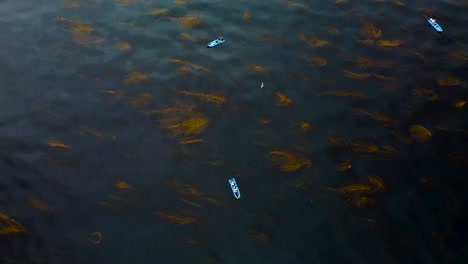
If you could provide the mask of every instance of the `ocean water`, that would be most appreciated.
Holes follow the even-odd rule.
[[[0,259],[2,263],[398,263],[462,263],[468,260],[466,172],[468,165],[467,85],[468,37],[466,26],[468,1],[340,0],[305,1],[85,0],[23,1],[1,0],[0,7]],[[227,181],[235,176],[242,194],[241,200],[234,199]],[[425,19],[434,16],[445,31],[439,35]],[[209,50],[205,44],[222,35],[227,42]]]

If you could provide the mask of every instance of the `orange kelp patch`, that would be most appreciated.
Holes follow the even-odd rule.
[[[56,20],[69,24],[71,26],[70,30],[69,30],[72,36],[74,42],[78,44],[94,44],[102,42],[102,39],[92,36],[92,33],[94,33],[94,29],[90,24],[86,24],[80,21],[69,19],[62,16],[58,16],[57,15]]]
[[[155,212],[155,215],[161,218],[174,223],[181,225],[185,225],[193,223],[197,222],[196,221],[195,219],[189,216],[186,216],[180,215],[164,212]]]
[[[54,208],[53,208],[46,203],[40,200],[34,199],[28,199],[28,203],[33,207],[40,210],[50,212],[54,211]]]
[[[250,12],[244,11],[242,16],[242,20],[245,21],[249,21],[252,17],[253,16],[249,13]]]
[[[265,73],[269,71],[269,69],[267,67],[255,64],[249,64],[245,65],[245,66],[249,71],[259,73]]]
[[[364,79],[369,77],[371,75],[367,73],[357,73],[349,71],[344,70],[342,71],[344,75],[344,76],[355,79]]]
[[[222,95],[218,94],[209,94],[198,92],[192,91],[188,91],[182,90],[177,92],[180,94],[189,95],[189,96],[193,96],[200,99],[201,100],[214,103],[218,105],[220,105],[226,102],[226,97]]]
[[[128,85],[132,84],[136,84],[141,82],[144,81],[148,80],[145,74],[138,72],[132,72],[126,76],[124,80],[124,84]]]
[[[277,106],[288,106],[292,104],[293,103],[292,99],[291,99],[284,94],[280,92],[277,92],[276,94],[277,96],[275,102]]]
[[[202,25],[204,22],[201,18],[194,16],[184,16],[186,17],[179,18],[179,26],[185,29],[188,28],[190,28]]]
[[[131,104],[135,107],[144,107],[152,104],[153,102],[153,96],[149,93],[142,93],[137,95],[131,100]]]
[[[441,77],[438,81],[438,85],[443,86],[454,86],[459,85],[461,84],[461,80],[454,76],[450,74],[448,74],[442,78]]]
[[[429,140],[432,136],[432,134],[429,130],[422,126],[418,125],[412,125],[409,130],[411,134],[413,137],[414,138],[419,141],[422,142]]]
[[[467,101],[465,100],[457,100],[454,104],[455,107],[457,108],[461,108],[465,105]]]
[[[343,161],[342,161],[336,164],[336,169],[341,172],[345,171],[352,168],[352,164],[349,160],[345,160]]]
[[[308,35],[304,33],[300,33],[299,36],[300,39],[304,42],[311,48],[316,48],[328,45],[332,44],[329,41],[322,39],[317,38],[315,35]]]
[[[26,232],[26,228],[14,219],[6,215],[0,213],[0,234],[22,233]]]
[[[401,43],[402,45],[402,41],[398,39],[393,39],[395,40],[379,40],[378,45],[382,47],[395,47],[400,45]]]
[[[116,50],[123,51],[127,51],[131,49],[131,47],[130,43],[129,43],[125,41],[117,41],[113,46],[114,49]]]
[[[189,115],[177,115],[169,117],[162,119],[160,123],[161,127],[170,131],[172,136],[176,136],[181,135],[186,136],[203,133],[208,127],[210,120],[207,116],[200,112]]]
[[[175,59],[170,59],[172,60],[168,60],[172,63],[182,65],[181,67],[185,67],[187,69],[183,70],[180,70],[181,68],[178,69],[181,71],[178,73],[186,73],[190,72],[189,68],[193,68],[197,70],[200,70],[206,72],[211,72],[211,70],[207,68],[197,64],[195,64],[185,60]]]
[[[134,189],[134,188],[126,183],[127,182],[121,181],[120,180],[118,181],[114,184],[112,185],[115,187],[122,190],[133,191]]]
[[[71,148],[70,146],[58,141],[52,140],[51,140],[47,142],[47,145],[51,147],[58,148],[72,149]]]
[[[378,146],[372,143],[357,141],[348,140],[347,142],[347,146],[354,152],[355,152],[374,153],[378,151]]]
[[[368,20],[364,19],[362,19],[361,22],[363,25],[363,26],[360,33],[361,33],[362,36],[367,37],[379,38],[382,36],[382,32],[381,31],[377,26],[376,24]]]
[[[148,15],[154,16],[158,16],[165,15],[169,14],[169,10],[165,8],[153,8],[148,11]]]
[[[290,172],[295,171],[302,167],[311,167],[311,161],[301,154],[283,150],[275,150],[270,152],[267,157],[270,161],[271,165],[275,168],[281,170],[285,172]]]

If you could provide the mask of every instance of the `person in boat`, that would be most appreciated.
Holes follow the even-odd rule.
[[[218,40],[221,41],[223,40],[223,37],[218,37]]]
[[[235,188],[233,189],[236,194],[237,194],[238,190],[239,189]]]

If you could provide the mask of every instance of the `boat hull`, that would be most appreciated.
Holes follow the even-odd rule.
[[[230,178],[232,179],[228,179],[229,185],[231,188],[233,194],[236,199],[240,199],[241,195],[241,194],[236,181],[235,178]],[[232,184],[233,182],[234,184],[234,185]],[[237,189],[237,193],[236,191]]]
[[[430,25],[438,32],[441,33],[443,30],[440,25],[436,22],[430,19],[427,20]]]
[[[220,41],[221,40],[215,39],[217,40],[214,40],[210,42],[207,44],[207,48],[212,48],[222,44],[227,40],[224,39]]]

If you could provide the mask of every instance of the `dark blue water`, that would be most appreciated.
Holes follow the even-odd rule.
[[[467,1],[172,1],[118,0],[8,1],[0,1],[0,260],[4,263],[410,263],[462,263],[468,259],[466,191],[468,159],[467,130]],[[226,180],[236,176],[243,198],[235,200]],[[445,31],[440,35],[425,22],[428,17],[435,17]],[[206,44],[221,35],[227,42],[210,50]]]

